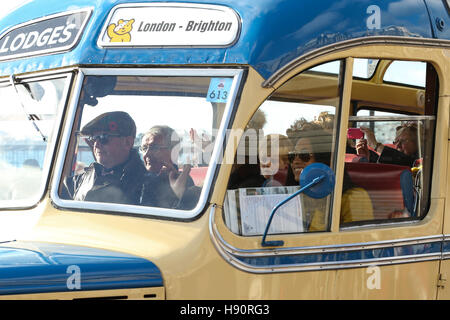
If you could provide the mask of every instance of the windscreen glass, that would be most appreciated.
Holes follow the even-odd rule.
[[[58,115],[64,103],[66,95],[65,90],[68,81],[66,77],[56,79],[28,82],[11,81],[0,88],[0,99],[1,103],[0,118],[0,206],[4,207],[33,205],[41,197],[46,181],[50,159],[53,151],[53,143],[58,126]]]
[[[85,76],[73,127],[72,135],[57,196],[64,200],[82,201],[84,206],[94,203],[101,204],[117,204],[141,206],[132,210],[148,213],[147,207],[155,208],[152,212],[171,215],[166,209],[185,211],[193,211],[197,206],[204,191],[218,132],[227,104],[230,100],[234,78],[230,76],[219,77],[203,76],[96,76]],[[115,205],[114,209],[123,210]]]

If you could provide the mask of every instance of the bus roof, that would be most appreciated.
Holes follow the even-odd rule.
[[[251,65],[265,80],[294,59],[322,47],[353,39],[385,36],[423,38],[436,38],[450,41],[450,19],[445,0],[408,1],[404,0],[339,1],[325,0],[317,1],[295,0],[209,0],[181,1],[185,4],[194,4],[206,6],[212,4],[231,8],[235,13],[238,28],[233,41],[225,45],[218,45],[211,39],[211,45],[205,44],[197,46],[178,45],[166,47],[163,42],[150,46],[141,45],[137,46],[112,47],[99,45],[99,39],[104,32],[113,8],[135,4],[175,4],[180,2],[171,1],[159,2],[144,1],[88,0],[35,0],[27,3],[0,20],[0,76],[78,65],[130,65],[206,65],[217,64],[234,65],[238,64]],[[27,38],[30,34],[33,26],[37,26],[36,36],[49,28],[56,28],[55,19],[65,12],[84,12],[87,8],[86,20],[80,22],[81,31],[73,46],[62,50],[36,51],[34,55],[18,55],[10,54],[13,49],[18,52],[24,48],[18,48],[34,38]],[[193,16],[192,21],[200,23],[214,21],[208,17],[201,21]],[[145,28],[144,23],[135,22],[134,28]],[[47,38],[43,37],[42,42],[51,36],[48,30]],[[142,8],[135,8],[133,12],[137,13]],[[64,30],[60,29],[58,35],[63,35]],[[57,38],[53,38],[53,43],[57,43]],[[43,18],[49,16],[53,19]]]

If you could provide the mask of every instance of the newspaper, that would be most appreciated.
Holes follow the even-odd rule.
[[[263,235],[268,221],[273,208],[299,189],[298,185],[289,187],[244,188],[233,190],[228,190],[226,200],[224,204],[224,216],[226,224],[234,233],[245,236],[258,235]],[[272,221],[268,234],[297,233],[304,231],[301,197],[297,196],[280,207],[276,212]]]

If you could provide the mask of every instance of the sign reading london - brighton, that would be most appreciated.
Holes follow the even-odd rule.
[[[43,54],[62,52],[69,50],[76,46],[92,10],[79,10],[57,14],[34,20],[18,25],[8,30],[0,36],[0,61]]]
[[[119,5],[112,10],[103,28],[97,43],[102,47],[152,47],[181,46],[222,47],[231,45],[236,41],[240,30],[240,20],[238,16],[232,9],[223,6],[180,3],[151,3],[147,4]]]

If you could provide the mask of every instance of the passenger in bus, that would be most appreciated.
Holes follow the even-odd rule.
[[[255,187],[259,187],[264,183],[265,179],[260,173],[260,169],[258,155],[258,134],[263,128],[267,121],[264,111],[258,109],[250,120],[245,129],[245,131],[239,143],[231,171],[228,185],[228,189],[233,189]]]
[[[137,151],[133,147],[136,134],[136,126],[134,121],[127,112],[118,111],[105,113],[98,116],[85,125],[79,133],[91,148],[94,156],[95,161],[85,168],[83,173],[65,178],[61,197],[75,200],[118,203],[125,204],[139,204],[144,178],[146,171]]]
[[[330,166],[332,137],[329,132],[322,130],[313,130],[303,133],[303,137],[300,137],[295,146],[294,151],[289,154],[290,163],[294,174],[295,182],[299,183],[301,173],[305,167],[315,162],[320,162]],[[341,224],[345,223],[358,221],[373,220],[373,209],[371,200],[366,190],[353,184],[348,174],[344,170],[344,176],[341,205]],[[326,228],[326,219],[325,215],[326,209],[326,200],[322,199],[313,199],[309,198],[308,201],[304,201],[306,208],[306,216],[311,216],[308,231],[324,231]],[[314,212],[307,212],[311,210]]]
[[[379,156],[375,158],[377,162],[382,163],[402,165],[413,167],[416,162],[419,158],[418,137],[418,129],[416,123],[406,123],[396,128],[396,136],[393,142],[395,149],[384,145],[378,142],[373,131],[365,127],[361,127],[361,129],[365,134],[366,139],[361,139],[356,146],[357,153],[369,159],[373,162],[373,157],[370,152],[368,146],[374,149],[379,155]]]
[[[154,126],[147,131],[142,139],[140,150],[143,157],[145,167],[147,172],[141,200],[141,205],[153,206],[165,208],[190,209],[194,208],[197,203],[201,188],[195,186],[193,180],[189,175],[191,167],[189,164],[184,165],[181,173],[177,165],[179,152],[178,151],[180,139],[174,130],[167,126]]]
[[[285,186],[286,184],[290,168],[288,156],[291,149],[292,149],[292,145],[288,137],[280,134],[271,134],[265,136],[260,144],[259,151],[259,159],[260,173],[264,180],[261,187]]]

